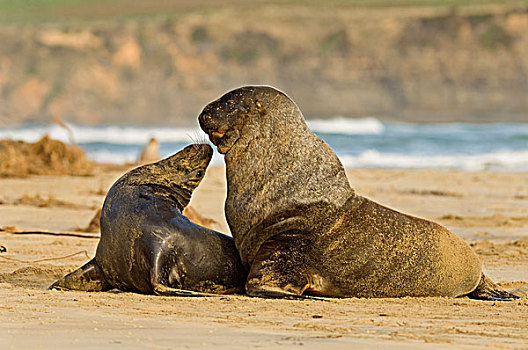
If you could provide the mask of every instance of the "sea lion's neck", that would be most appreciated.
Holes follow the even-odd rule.
[[[131,171],[120,178],[113,186],[135,186],[148,189],[145,193],[165,198],[170,201],[174,202],[175,206],[181,211],[187,206],[190,201],[194,187],[196,187],[188,183],[180,183],[169,181],[168,176],[161,171],[156,172],[152,171],[146,171],[148,165]]]
[[[341,207],[350,197],[354,196],[354,191],[349,184],[344,168],[335,154],[328,145],[308,129],[302,117],[292,120],[288,115],[271,116],[265,124],[247,123],[239,139],[232,149],[227,152],[225,156],[228,191],[226,203],[226,217],[234,235],[244,232],[265,218],[296,206],[322,202],[337,208]]]
[[[162,197],[169,201],[174,203],[175,207],[181,212],[187,206],[191,199],[192,191],[181,187],[175,186],[167,187],[162,185],[156,184],[143,184],[142,187],[148,188],[148,193],[156,196],[157,197]]]
[[[344,168],[337,157],[327,144],[316,136],[312,134],[301,138],[290,138],[286,143],[284,138],[275,140],[271,139],[258,138],[247,142],[240,142],[236,145],[244,148],[244,152],[236,153],[228,152],[225,157],[228,189],[241,191],[252,185],[254,190],[262,189],[266,191],[273,190],[269,195],[283,195],[288,194],[302,202],[314,202],[323,199],[339,208],[355,193],[348,181]],[[310,146],[303,146],[306,142]]]
[[[307,127],[301,114],[293,108],[266,117],[266,121],[260,123],[256,121],[246,123],[239,139],[230,151],[226,153],[225,158],[227,170],[227,180],[231,188],[244,188],[246,183],[257,184],[269,184],[274,191],[291,191],[295,189],[295,197],[300,200],[318,201],[322,198],[337,206],[342,205],[354,192],[349,183],[343,166],[333,150]],[[320,194],[319,198],[314,198],[314,194]]]

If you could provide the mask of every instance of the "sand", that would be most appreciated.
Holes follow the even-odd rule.
[[[511,349],[528,348],[528,173],[505,173],[441,171],[349,170],[350,181],[360,194],[402,211],[440,222],[465,239],[479,255],[486,271],[495,281],[525,297],[519,301],[507,302],[476,301],[465,298],[340,299],[325,301],[268,300],[236,295],[201,298],[161,297],[119,292],[95,293],[50,291],[45,288],[59,277],[82,264],[94,255],[98,239],[37,234],[23,235],[0,231],[0,244],[8,250],[0,254],[0,343],[2,349],[39,348],[135,348],[157,349],[202,348],[236,349],[257,348],[293,348],[314,349],[330,346],[334,349],[355,348],[359,349],[388,348],[404,349],[489,348]],[[32,176],[25,178],[0,178],[0,226],[11,226],[21,230],[71,231],[86,227],[100,206],[109,187],[125,170],[99,168],[92,177],[54,176]],[[222,212],[226,189],[223,167],[212,167],[192,198],[191,206],[217,230],[229,232]]]

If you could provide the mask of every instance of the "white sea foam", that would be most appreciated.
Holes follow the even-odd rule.
[[[349,169],[372,168],[407,169],[457,169],[471,171],[494,170],[503,170],[528,171],[528,151],[505,151],[471,155],[439,155],[435,156],[409,155],[390,153],[382,153],[372,150],[368,150],[357,156],[343,155],[339,156],[345,167]],[[100,150],[93,152],[88,152],[88,156],[95,161],[99,163],[110,163],[123,164],[136,161],[138,154],[132,151],[126,152],[116,152],[105,150]],[[215,151],[211,164],[215,166],[224,164],[223,156]],[[161,156],[165,157],[171,155],[168,153]]]
[[[124,164],[136,162],[138,158],[138,152],[115,152],[104,150],[100,150],[93,152],[87,152],[87,156],[91,159],[98,163]]]
[[[373,167],[418,169],[422,168],[480,170],[486,169],[528,171],[528,124],[517,123],[475,124],[456,123],[450,124],[424,124],[382,123],[375,118],[351,119],[338,117],[328,120],[314,120],[307,122],[312,130],[322,133],[322,137],[335,149],[347,168],[368,168]],[[161,145],[162,156],[167,156],[187,144],[196,141],[208,140],[206,136],[198,127],[155,127],[110,125],[86,126],[69,124],[75,139],[86,151],[89,157],[99,162],[128,163],[136,160],[142,148],[152,136],[157,138]],[[69,143],[68,133],[62,128],[54,124],[48,125],[29,125],[0,129],[0,139],[11,139],[34,142],[45,135]],[[211,163],[216,165],[223,164],[223,158],[216,152]],[[361,142],[357,142],[357,137],[361,137]]]
[[[373,150],[368,150],[357,156],[344,155],[340,157],[346,168],[377,168],[375,167],[388,168],[421,169],[457,169],[474,171],[485,170],[507,170],[528,171],[528,150],[516,151],[500,151],[480,154],[468,155],[437,155],[433,156],[413,155],[409,155],[393,153],[383,153]]]
[[[168,126],[158,127],[116,125],[94,126],[87,126],[71,124],[67,124],[71,129],[77,143],[101,143],[135,145],[144,145],[151,137],[155,137],[160,143],[173,142],[187,143],[204,139],[207,135],[198,127],[172,127]],[[312,130],[323,133],[352,135],[359,134],[380,134],[385,130],[383,125],[377,118],[365,118],[357,119],[338,117],[332,119],[322,120],[313,120],[306,122]],[[46,135],[64,142],[69,142],[68,132],[54,123],[49,125],[27,126],[22,126],[0,129],[0,139],[9,139],[34,142]]]
[[[381,134],[385,130],[383,123],[377,119],[372,117],[362,118],[352,118],[337,117],[330,119],[316,119],[307,121],[309,128],[313,131],[322,133],[335,134],[357,135],[360,134]]]
[[[157,127],[135,126],[120,126],[116,125],[100,126],[86,126],[67,124],[72,130],[76,143],[94,143],[98,142],[111,144],[142,145],[148,142],[151,137],[155,137],[160,142],[177,142],[188,143],[198,140],[204,139],[206,135],[199,127]],[[65,142],[69,142],[68,134],[65,130],[57,125],[52,124],[48,125],[19,127],[0,129],[0,139],[9,139],[20,140],[28,142],[35,142],[45,135],[49,135],[52,138]]]
[[[131,151],[123,152],[119,152],[104,150],[99,150],[97,151],[88,151],[87,154],[88,157],[98,163],[103,163],[122,164],[133,163],[137,161],[138,159],[139,152]],[[223,157],[215,149],[210,165],[215,166],[222,165],[224,164]],[[167,157],[179,150],[175,150],[174,152],[170,153],[164,153],[160,155],[163,157]]]

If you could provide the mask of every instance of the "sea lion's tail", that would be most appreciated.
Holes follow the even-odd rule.
[[[520,299],[520,297],[505,290],[501,288],[495,283],[487,276],[483,272],[481,278],[481,279],[475,290],[466,295],[472,299],[484,300],[503,301],[511,301],[516,299]]]

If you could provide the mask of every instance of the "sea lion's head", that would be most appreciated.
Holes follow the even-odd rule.
[[[227,153],[239,139],[243,128],[246,124],[270,123],[266,119],[270,110],[276,109],[279,103],[285,103],[290,104],[296,108],[294,102],[282,92],[271,87],[267,86],[246,86],[231,91],[204,107],[199,117],[199,122],[201,127],[208,135],[212,143],[217,146],[219,152],[223,154]]]
[[[186,206],[190,200],[192,193],[203,179],[207,167],[212,157],[213,153],[212,147],[207,144],[192,144],[173,155],[154,163],[144,165],[132,170],[127,174],[123,178],[129,186],[139,186],[144,185],[149,186],[159,192],[165,192],[175,196],[182,208]]]

